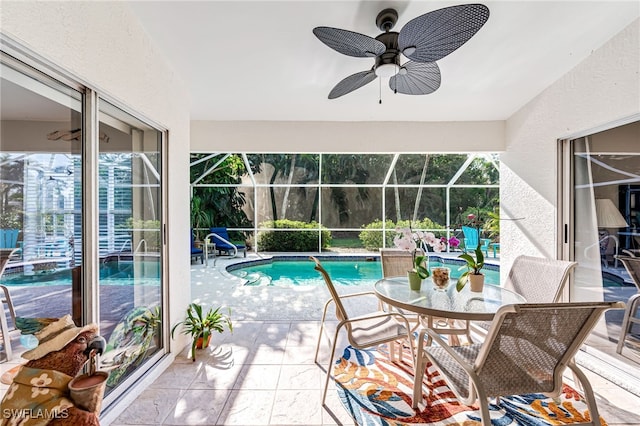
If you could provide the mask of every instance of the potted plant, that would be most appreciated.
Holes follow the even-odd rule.
[[[192,359],[195,363],[195,350],[198,348],[203,348],[207,347],[210,341],[212,332],[216,331],[220,333],[224,331],[225,327],[232,332],[233,328],[230,316],[231,311],[227,314],[220,312],[221,307],[211,308],[205,313],[201,304],[192,303],[187,307],[186,314],[186,318],[174,325],[171,331],[172,338],[174,337],[174,333],[178,326],[182,325],[182,334],[191,336],[192,340],[192,345],[191,349]]]
[[[466,264],[461,267],[460,269],[467,267],[466,271],[462,273],[457,282],[456,288],[460,292],[465,286],[467,281],[470,281],[471,291],[476,292],[481,292],[484,284],[484,275],[481,271],[484,266],[484,255],[479,244],[475,249],[475,258],[467,253],[463,253],[457,257],[464,259]]]

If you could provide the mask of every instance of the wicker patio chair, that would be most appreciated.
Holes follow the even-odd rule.
[[[563,290],[573,269],[577,266],[577,262],[568,261],[521,255],[514,260],[503,288],[511,290],[523,296],[528,303],[552,303],[561,301]],[[491,323],[485,322],[473,323],[479,326],[481,332],[488,330]]]
[[[487,398],[537,393],[541,393],[548,397],[557,397],[562,390],[562,377],[566,367],[570,368],[581,384],[592,421],[578,424],[601,425],[593,390],[585,375],[573,362],[574,356],[590,333],[604,310],[624,307],[623,302],[584,302],[578,303],[524,304],[503,306],[498,311],[484,343],[467,346],[448,346],[435,331],[427,330],[437,345],[426,348],[421,363],[431,362],[442,376],[461,403],[469,405],[479,402],[482,424],[491,424]],[[417,380],[418,386],[414,386],[414,408],[421,397],[422,385]]]
[[[629,298],[623,318],[620,335],[616,350],[617,354],[621,354],[628,334],[630,333],[634,324],[640,324],[640,317],[636,315],[640,302],[640,257],[634,257],[618,256],[617,259],[621,261],[631,278],[636,287],[638,292]]]
[[[339,321],[332,339],[327,335],[331,348],[330,358],[326,371],[326,376],[321,405],[325,404],[328,385],[335,354],[336,346],[340,331],[344,328],[350,345],[358,349],[363,349],[377,346],[386,343],[391,344],[389,354],[393,356],[394,350],[393,343],[402,340],[407,340],[410,346],[413,360],[414,358],[414,348],[410,325],[407,319],[401,313],[378,311],[355,317],[349,317],[341,299],[375,295],[373,291],[343,295],[339,295],[335,288],[329,275],[316,258],[311,255],[310,259],[315,262],[315,268],[323,277],[331,297],[325,304],[322,317],[320,330],[317,343],[314,362],[318,364],[318,355],[322,337],[325,332],[325,322],[328,310],[331,305],[335,305],[335,314]],[[402,351],[401,345],[398,352]]]

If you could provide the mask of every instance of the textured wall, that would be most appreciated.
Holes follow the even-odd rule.
[[[169,256],[171,267],[169,271],[169,283],[177,283],[170,291],[172,324],[182,317],[183,311],[190,299],[189,289],[182,284],[190,280],[189,256],[185,255],[189,245],[189,192],[185,190],[189,184],[189,102],[186,87],[155,49],[125,2],[70,2],[1,1],[0,6],[0,27],[3,33],[64,70],[73,73],[86,84],[121,102],[129,108],[166,127],[169,131],[168,156],[169,224]]]
[[[505,273],[516,255],[525,254],[555,257],[558,239],[557,226],[558,167],[556,158],[558,139],[640,113],[640,20],[636,20],[575,68],[549,87],[506,121],[506,151],[501,158],[501,192],[502,216],[525,219],[517,221],[502,221],[501,226],[501,246]]]

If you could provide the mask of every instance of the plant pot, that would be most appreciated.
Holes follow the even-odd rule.
[[[482,292],[483,290],[484,284],[484,280],[485,276],[482,274],[469,274],[468,276],[470,287],[470,291],[475,292]]]
[[[409,271],[407,272],[409,283],[410,289],[413,291],[420,291],[422,282],[422,278],[419,276],[417,272]]]
[[[206,342],[203,341],[203,337],[199,337],[196,342],[196,349],[202,349],[208,347],[210,343],[212,335],[210,333],[209,335]]]

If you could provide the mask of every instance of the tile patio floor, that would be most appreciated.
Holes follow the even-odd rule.
[[[177,355],[171,366],[125,409],[118,413],[109,413],[102,426],[157,425],[350,425],[354,423],[338,400],[334,385],[330,382],[326,408],[320,405],[324,373],[313,361],[322,307],[329,296],[324,287],[305,288],[241,287],[239,279],[230,276],[223,270],[230,260],[220,259],[215,267],[210,260],[208,266],[192,264],[191,269],[192,299],[197,302],[231,307],[235,332],[214,336],[212,348],[198,352],[195,364],[188,356],[188,347]],[[640,425],[640,392],[631,393],[599,375],[586,371],[596,392],[600,413],[609,425]],[[625,348],[625,356],[614,361],[634,378],[640,376],[637,352]],[[615,355],[615,343],[593,338],[593,347]],[[322,366],[328,361],[328,349],[325,345],[321,353]],[[364,310],[375,308],[375,299],[372,306],[351,306],[347,309]],[[362,288],[340,287],[341,292],[362,292]],[[6,363],[0,365],[2,372],[13,366]],[[571,385],[571,376],[566,379]]]

